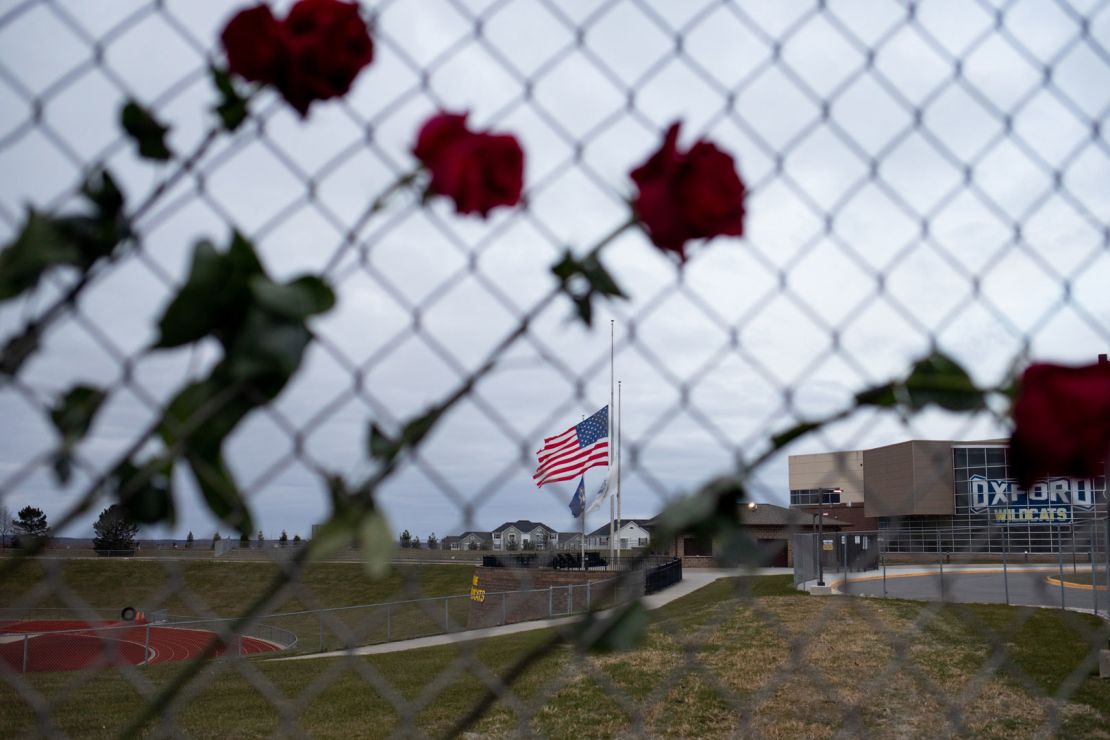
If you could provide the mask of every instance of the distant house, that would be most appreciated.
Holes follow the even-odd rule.
[[[493,550],[512,550],[535,549],[539,550],[556,549],[559,541],[558,532],[545,524],[528,520],[519,520],[514,522],[507,522],[494,529],[491,534]]]
[[[559,532],[557,549],[564,550],[577,551],[581,549],[582,541],[582,536],[581,532]]]
[[[621,528],[614,534],[615,548],[622,551],[645,548],[650,545],[650,537],[651,519],[626,519],[621,521]],[[609,547],[610,527],[608,523],[587,534],[587,549],[600,550],[607,550]]]
[[[491,533],[487,532],[468,531],[458,535],[454,535],[448,536],[443,539],[443,549],[448,550],[487,550],[491,549],[492,540]]]

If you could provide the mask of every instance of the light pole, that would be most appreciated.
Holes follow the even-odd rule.
[[[822,587],[826,585],[823,579],[823,505],[824,491],[819,491],[818,498],[818,511],[817,516],[818,538],[818,551],[817,555],[818,565],[818,577],[817,586]]]

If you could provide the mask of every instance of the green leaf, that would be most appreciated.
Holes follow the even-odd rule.
[[[105,392],[92,386],[79,385],[72,388],[60,398],[50,412],[50,416],[56,429],[67,444],[75,443],[85,436],[96,413],[102,404],[106,396]]]
[[[59,483],[66,486],[71,479],[74,460],[71,447],[62,444],[53,454],[51,464],[56,478]]]
[[[439,418],[443,413],[441,408],[436,407],[429,410],[422,415],[410,421],[403,427],[401,437],[406,446],[411,447],[418,445],[432,429]]]
[[[28,208],[23,227],[18,236],[0,254],[0,302],[16,297],[36,287],[44,272],[51,267],[63,265],[79,265],[82,261],[82,250],[71,234],[58,221]]]
[[[560,281],[562,289],[574,303],[577,315],[587,326],[592,325],[593,312],[592,303],[594,296],[598,295],[608,298],[622,298],[626,297],[613,277],[604,267],[596,255],[589,255],[579,261],[568,250],[560,261],[551,267],[552,272]]]
[[[604,653],[627,650],[637,647],[645,640],[650,622],[650,618],[645,608],[639,600],[627,605],[612,624],[592,643],[591,650],[596,653]]]
[[[210,70],[213,82],[220,96],[220,101],[213,109],[220,119],[224,129],[230,132],[235,131],[246,119],[249,113],[248,106],[248,99],[239,94],[228,72],[213,66]]]
[[[156,457],[138,467],[127,460],[113,471],[112,484],[115,489],[115,496],[131,521],[148,524],[159,523],[172,524],[175,520],[175,512],[173,499],[173,459]]]
[[[225,344],[226,362],[231,378],[240,381],[254,381],[254,389],[264,395],[274,395],[296,371],[311,340],[311,335],[303,324],[276,319],[267,313],[251,307],[243,324]]]
[[[370,578],[375,580],[380,579],[388,575],[390,568],[390,562],[395,550],[395,544],[391,530],[385,517],[379,510],[375,509],[365,513],[358,527],[358,540],[361,552],[364,568]]]
[[[786,431],[772,437],[772,444],[775,449],[780,449],[796,439],[820,428],[824,425],[819,422],[801,422]]]
[[[399,441],[391,437],[387,434],[375,423],[371,422],[368,437],[368,450],[370,455],[375,458],[387,462],[391,461],[400,451],[401,446]]]
[[[935,353],[915,363],[908,377],[903,382],[889,383],[865,390],[855,396],[858,405],[890,408],[901,405],[909,411],[919,411],[932,404],[951,411],[972,411],[984,408],[984,392],[976,387],[967,372],[955,361],[940,353]]]
[[[173,154],[165,142],[165,137],[169,129],[154,118],[152,114],[133,100],[129,100],[121,110],[120,119],[121,125],[125,131],[136,143],[141,157],[158,161],[166,161],[172,158]]]
[[[185,457],[210,511],[222,521],[234,527],[241,533],[250,533],[254,531],[253,521],[250,513],[233,478],[224,461],[222,454],[212,454],[205,456],[192,451]]]
[[[225,291],[228,273],[226,260],[209,241],[203,240],[194,245],[191,268],[186,282],[167,307],[158,321],[159,335],[155,347],[166,348],[179,346],[197,341],[212,333],[220,323],[228,318],[223,309],[228,297]]]
[[[331,309],[335,303],[335,295],[328,284],[317,276],[303,276],[285,284],[277,284],[262,275],[251,277],[249,287],[257,305],[267,311],[287,319],[302,321],[313,315],[323,313]]]
[[[920,409],[930,404],[935,404],[949,411],[973,411],[983,408],[984,402],[983,392],[977,388],[964,368],[947,356],[940,353],[936,353],[916,363],[905,385],[914,409]]]
[[[101,221],[114,221],[123,215],[125,207],[125,199],[115,180],[107,170],[100,170],[92,175],[82,186],[81,193],[93,205],[96,218]]]

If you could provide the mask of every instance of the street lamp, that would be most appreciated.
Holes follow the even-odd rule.
[[[818,551],[817,555],[818,565],[818,577],[817,586],[822,587],[826,585],[823,579],[823,519],[824,515],[822,507],[824,495],[823,490],[818,490],[818,511],[817,515],[818,537]]]

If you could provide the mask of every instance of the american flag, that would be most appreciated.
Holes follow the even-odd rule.
[[[550,483],[569,480],[581,475],[590,468],[608,465],[608,405],[590,417],[562,433],[545,439],[543,448],[537,452],[538,466],[533,477],[538,487]]]

